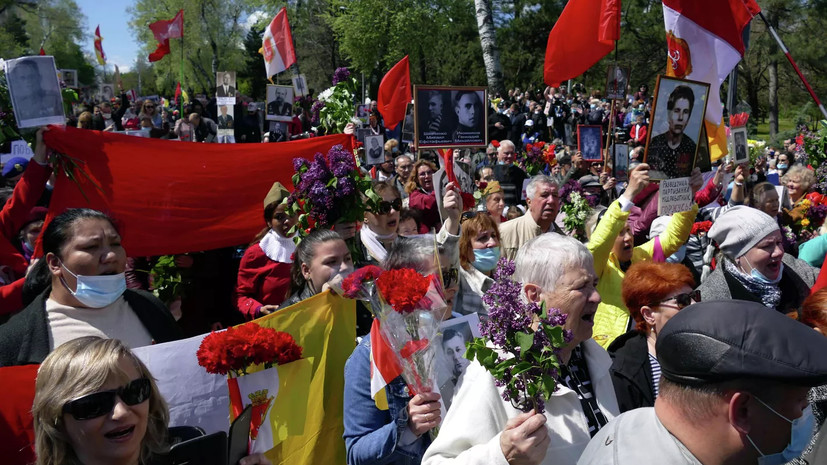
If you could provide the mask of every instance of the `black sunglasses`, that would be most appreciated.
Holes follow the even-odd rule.
[[[666,302],[674,299],[677,305],[676,305],[678,309],[682,309],[690,305],[701,301],[701,294],[700,290],[696,290],[689,292],[676,295],[663,300],[652,306],[660,305]]]
[[[71,415],[78,421],[86,420],[96,418],[111,412],[115,405],[116,401],[115,399],[116,395],[128,405],[133,406],[144,402],[149,399],[151,392],[151,384],[148,378],[144,377],[132,381],[121,388],[89,394],[66,403],[63,408],[63,412]]]
[[[378,207],[378,214],[386,214],[390,213],[391,209],[398,211],[401,211],[402,207],[402,201],[399,197],[390,202],[384,200],[379,202]]]
[[[442,270],[442,276],[444,288],[450,288],[453,283],[458,280],[458,270],[454,267]]]

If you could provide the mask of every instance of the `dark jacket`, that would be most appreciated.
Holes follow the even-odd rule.
[[[122,123],[122,119],[130,105],[127,95],[124,92],[121,96],[121,103],[119,108],[112,113],[112,118],[116,131],[125,131]],[[105,121],[102,116],[94,115],[92,123],[92,128],[101,131],[105,129]]]
[[[0,327],[0,366],[11,366],[42,363],[49,353],[49,338],[48,319],[46,311],[46,302],[51,291],[51,286],[36,298],[25,308]],[[128,289],[123,294],[124,298],[156,343],[161,343],[180,339],[183,334],[169,311],[161,301],[149,292]]]
[[[655,400],[651,366],[649,360],[646,336],[636,330],[632,330],[616,338],[608,347],[608,351],[613,360],[610,373],[621,413],[641,407],[653,407]]]

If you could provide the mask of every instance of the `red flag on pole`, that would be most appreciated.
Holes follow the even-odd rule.
[[[267,78],[284,71],[292,65],[296,63],[296,58],[290,26],[288,21],[286,9],[283,7],[270,23],[264,33],[261,52],[264,58],[266,74]]]
[[[46,55],[46,53],[43,47],[41,47],[39,53],[39,55],[44,56]]]
[[[176,101],[176,105],[181,94],[181,87],[180,80],[177,84],[175,92],[174,100]]]
[[[383,78],[379,86],[377,99],[378,109],[382,116],[386,127],[392,130],[405,118],[407,105],[411,99],[411,88],[409,58],[406,56],[391,68]]]
[[[557,87],[564,81],[579,76],[611,51],[620,34],[620,0],[570,0],[549,35],[544,66],[544,80],[547,85]]]
[[[450,182],[458,186],[458,183],[454,172],[453,153],[453,149],[447,148],[449,149],[437,149],[444,162],[444,166],[449,183]]]
[[[182,8],[172,20],[160,20],[148,25],[155,38],[159,43],[155,51],[149,55],[149,61],[152,62],[162,59],[165,55],[170,53],[169,39],[176,38],[182,38],[184,33],[183,12]]]

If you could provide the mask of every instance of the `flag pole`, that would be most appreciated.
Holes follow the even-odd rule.
[[[810,95],[817,105],[822,114],[827,118],[827,111],[800,70],[784,43],[762,12],[758,12],[759,15],[769,31],[779,46],[805,86]]]
[[[178,99],[179,113],[179,118],[183,118],[184,115],[183,110],[183,85],[184,59],[184,35],[182,30],[181,41],[181,58],[179,78],[179,82],[178,84],[181,90],[180,95]]]

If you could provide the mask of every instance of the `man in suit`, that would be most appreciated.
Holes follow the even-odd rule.
[[[287,93],[287,89],[282,87],[275,87],[275,99],[267,104],[267,115],[287,116],[291,116],[292,105],[288,102],[285,101]]]
[[[219,108],[221,114],[219,115],[218,120],[218,129],[234,129],[233,120],[233,116],[228,114],[228,109],[226,105],[221,105]]]
[[[230,97],[235,97],[235,88],[230,84],[232,76],[230,72],[224,72],[222,78],[223,85],[217,87],[216,94],[217,98]]]

